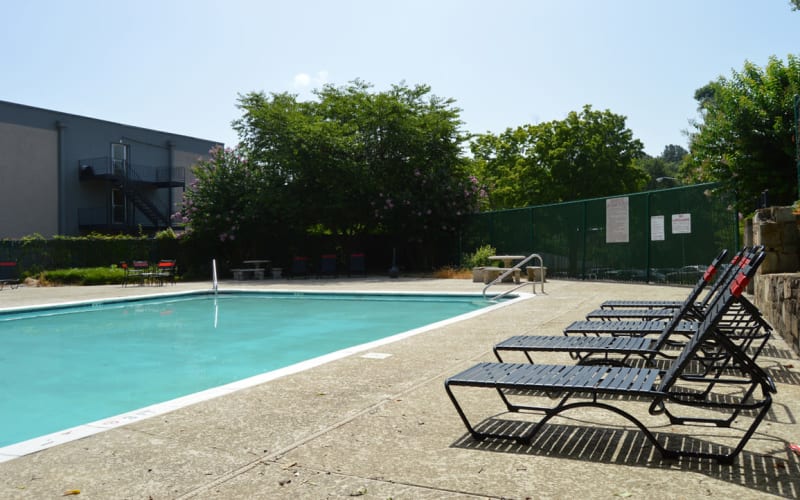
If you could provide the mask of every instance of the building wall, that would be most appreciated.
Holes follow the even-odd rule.
[[[0,215],[0,237],[16,237],[37,232],[48,238],[54,234],[73,235],[80,234],[79,211],[99,210],[110,204],[110,190],[95,182],[82,182],[79,175],[82,159],[111,157],[111,143],[127,144],[130,151],[129,162],[135,167],[188,167],[200,157],[208,157],[208,152],[217,142],[28,106],[0,101],[0,185],[0,214],[21,214],[20,203],[24,201],[26,216],[20,220]],[[150,194],[158,204],[166,209],[177,207],[182,197],[182,188],[152,189]],[[147,222],[143,214],[135,213],[134,224]]]
[[[0,238],[18,238],[35,233],[48,237],[58,233],[58,149],[57,132],[55,128],[45,129],[0,122],[0,205]]]

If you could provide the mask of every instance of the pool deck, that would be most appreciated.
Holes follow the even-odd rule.
[[[57,498],[78,489],[80,499],[270,498],[364,498],[389,499],[494,498],[739,498],[800,497],[800,457],[787,449],[787,444],[800,441],[800,361],[775,334],[758,362],[777,382],[778,391],[771,411],[732,467],[709,461],[664,461],[633,425],[611,413],[581,408],[552,421],[542,438],[532,447],[509,442],[476,442],[468,436],[443,388],[444,379],[481,360],[493,360],[491,345],[516,333],[560,335],[563,327],[609,298],[683,299],[689,288],[550,280],[545,286],[545,294],[380,347],[374,352],[358,353],[320,366],[141,421],[0,463],[0,498]],[[247,282],[222,282],[219,289],[454,292],[479,293],[484,285],[465,280],[367,278]],[[209,283],[185,283],[161,288],[117,286],[3,289],[0,293],[0,308],[18,307],[211,288]],[[694,428],[697,441],[726,430],[706,427]],[[631,410],[644,419],[648,407],[639,403]],[[652,420],[661,432],[671,432],[663,420]],[[483,403],[467,393],[466,403]],[[562,362],[561,358],[542,357],[543,361]]]

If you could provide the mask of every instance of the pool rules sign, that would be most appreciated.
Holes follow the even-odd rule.
[[[629,243],[629,197],[621,197],[619,198],[606,199],[606,243]]]

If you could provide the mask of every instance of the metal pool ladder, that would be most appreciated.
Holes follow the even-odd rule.
[[[539,267],[538,265],[541,287],[541,293],[544,293],[544,278],[543,261],[540,255],[533,253],[512,267],[507,270],[485,286],[483,290],[483,295],[484,299],[487,299],[487,290],[492,286],[500,282],[505,278],[513,273],[515,269],[521,269],[522,266],[533,259],[538,259]],[[496,300],[505,296],[527,285],[527,283],[522,283],[497,295],[488,300]],[[536,294],[536,283],[534,280],[533,285],[533,293]]]

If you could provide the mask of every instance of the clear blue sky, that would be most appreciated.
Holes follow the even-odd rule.
[[[399,82],[430,84],[435,95],[455,99],[467,132],[501,132],[508,127],[559,119],[587,104],[628,117],[627,125],[651,155],[659,155],[668,143],[688,147],[685,132],[697,115],[693,91],[714,79],[742,69],[745,59],[764,67],[772,54],[785,61],[789,53],[800,53],[800,12],[792,11],[788,0],[492,0],[307,0],[302,2],[255,0],[28,0],[5,2],[2,9],[0,100],[8,101],[234,144],[238,138],[229,123],[240,116],[236,96],[252,91],[297,93],[301,99],[311,99],[310,90],[324,83],[342,85],[358,77],[382,91]]]

